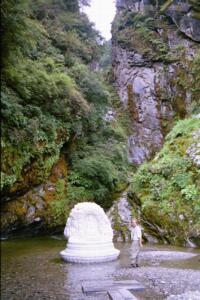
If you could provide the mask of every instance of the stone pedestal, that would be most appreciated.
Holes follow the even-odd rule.
[[[102,262],[114,260],[119,256],[119,250],[115,249],[112,241],[113,239],[113,233],[110,222],[108,218],[101,207],[94,203],[90,202],[78,203],[74,208],[73,208],[67,221],[65,229],[64,234],[68,241],[66,249],[60,252],[61,257],[66,261],[71,262],[83,263],[96,262]]]

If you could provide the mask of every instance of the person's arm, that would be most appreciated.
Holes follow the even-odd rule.
[[[140,247],[143,247],[142,240],[142,232],[140,226],[139,229],[139,233],[140,231],[139,238]]]

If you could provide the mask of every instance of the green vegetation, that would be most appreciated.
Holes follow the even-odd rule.
[[[55,228],[66,223],[66,218],[69,214],[70,206],[67,195],[66,179],[59,179],[56,183],[56,188],[54,200],[49,203],[48,208],[45,213],[46,213],[46,218],[47,226],[50,228]]]
[[[127,185],[127,173],[135,172],[129,193],[134,215],[140,206],[144,227],[149,221],[162,231],[160,238],[172,243],[184,243],[188,237],[195,240],[200,229],[200,189],[199,171],[188,153],[191,146],[197,147],[197,143],[193,135],[200,127],[199,119],[193,118],[180,121],[168,135],[164,147],[152,161],[145,163],[137,169],[128,165],[126,144],[127,136],[132,134],[132,122],[135,112],[134,102],[129,100],[127,108],[122,107],[118,97],[111,84],[112,78],[111,69],[111,42],[104,43],[99,33],[95,30],[85,14],[80,12],[80,6],[87,5],[89,1],[67,0],[1,0],[2,18],[2,43],[3,47],[2,60],[1,96],[2,102],[2,136],[1,147],[2,151],[1,184],[3,199],[14,201],[3,201],[3,229],[31,225],[35,217],[40,220],[45,228],[63,226],[70,209],[79,201],[93,201],[108,209]],[[187,111],[184,99],[186,93],[191,91],[192,104],[191,113],[199,114],[200,84],[200,53],[192,61],[186,60],[183,46],[179,45],[173,50],[169,50],[166,33],[174,28],[164,16],[136,14],[125,10],[116,16],[113,26],[113,42],[129,50],[133,49],[151,63],[159,61],[166,63],[180,61],[174,67],[177,75],[169,83],[173,94],[170,99],[176,119],[186,117]],[[121,231],[122,236],[127,235],[127,227],[121,225],[117,212],[115,212],[115,231]],[[154,2],[159,12],[160,6],[164,11],[171,1],[163,0]],[[163,129],[167,132],[171,126],[167,120],[161,120]],[[166,93],[158,90],[159,100],[168,101]],[[191,0],[195,13],[199,13],[199,4]],[[110,121],[106,116],[109,110],[113,113]],[[186,70],[192,70],[189,77]],[[129,85],[128,89],[129,95],[132,91]],[[34,211],[33,217],[28,211]]]
[[[117,211],[117,209],[115,209],[112,215],[113,219],[113,225],[114,235],[116,231],[117,232],[117,236],[120,236],[121,240],[125,242],[126,241],[126,237],[131,235],[130,234],[130,233],[127,225],[123,224],[121,221],[121,219]]]
[[[170,49],[168,41],[169,33],[174,31],[176,27],[171,21],[164,13],[168,6],[172,4],[173,1],[169,0],[166,1],[160,0],[157,1],[152,1],[154,6],[154,10],[146,11],[144,15],[144,13],[137,13],[127,9],[125,9],[115,16],[113,23],[112,29],[113,41],[119,44],[123,48],[137,51],[146,61],[157,62],[161,61],[165,63],[169,63],[183,60],[183,53],[177,49]],[[191,0],[193,1],[189,1],[192,6],[194,10],[192,13],[194,17],[198,19],[200,10],[198,2]]]
[[[149,59],[153,61],[165,61],[167,62],[173,60],[174,58],[169,51],[166,38],[163,34],[162,37],[157,31],[165,29],[167,25],[167,21],[163,19],[161,23],[160,18],[154,18],[147,15],[135,13],[128,10],[125,10],[120,14],[116,16],[113,25],[112,32],[115,40],[123,47],[137,50],[138,53],[142,54],[145,59]]]
[[[198,137],[194,139],[194,134],[200,127],[200,120],[197,118],[192,118],[179,121],[173,129],[166,137],[166,141],[163,148],[153,160],[140,166],[133,180],[131,187],[131,201],[134,201],[134,198],[140,199],[142,212],[144,220],[148,219],[152,223],[163,229],[163,235],[170,243],[179,243],[183,244],[189,236],[193,238],[197,237],[200,226],[200,174],[198,169],[195,164],[188,155],[188,150],[191,145],[196,143],[197,149]]]
[[[160,9],[160,12],[163,13],[173,2],[173,0],[169,0],[165,1],[162,5]]]
[[[176,68],[176,72],[177,76],[170,81],[170,84],[175,87],[179,94],[175,94],[172,98],[172,101],[174,109],[177,113],[178,118],[184,119],[187,114],[187,110],[191,114],[198,114],[200,111],[200,54],[199,50],[192,61],[187,59],[187,56],[183,47],[179,46],[176,48],[179,53],[180,59],[180,64]],[[187,107],[183,100],[187,95],[188,91],[191,91],[191,103],[189,107]],[[190,70],[189,74],[185,71],[186,69]]]
[[[112,88],[105,83],[100,73],[92,72],[92,63],[99,61],[105,47],[102,43],[102,38],[89,21],[86,15],[80,12],[79,6],[87,3],[87,1],[66,0],[8,1],[3,0],[1,4],[2,14],[2,42],[4,49],[2,56],[2,187],[2,195],[12,195],[17,192],[22,193],[50,179],[51,170],[58,160],[61,153],[64,153],[69,167],[69,174],[66,178],[55,180],[56,190],[53,201],[48,202],[48,222],[57,225],[64,223],[69,209],[74,203],[82,201],[95,201],[108,208],[112,202],[112,194],[126,181],[127,163],[123,125],[115,120],[111,123],[104,120],[107,111],[118,99]]]
[[[192,82],[192,86],[193,104],[194,102],[192,109],[194,113],[200,113],[200,52],[199,50],[198,54],[193,61],[192,68],[192,72],[193,78]]]

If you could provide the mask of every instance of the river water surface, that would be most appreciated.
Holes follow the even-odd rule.
[[[108,299],[106,295],[98,294],[86,297],[82,294],[81,287],[81,281],[86,280],[119,279],[127,279],[127,272],[121,272],[121,270],[131,270],[130,265],[129,252],[130,244],[119,243],[114,245],[121,250],[120,258],[116,261],[97,264],[79,264],[65,263],[59,256],[59,252],[64,249],[66,245],[66,241],[59,237],[38,237],[36,238],[30,238],[7,240],[1,242],[1,273],[1,286],[2,290],[1,299],[4,300],[32,300],[42,299],[77,300],[93,299],[101,300]],[[134,272],[139,272],[144,271],[150,267],[157,268],[152,270],[159,270],[159,268],[170,268],[195,270],[196,274],[200,274],[200,250],[170,247],[145,245],[142,250],[141,261],[141,268],[137,268]],[[138,299],[156,299],[160,300],[165,298],[162,294],[155,291],[147,286],[144,292],[137,293]],[[128,273],[130,278],[135,279],[136,273]],[[176,253],[184,252],[184,259]]]

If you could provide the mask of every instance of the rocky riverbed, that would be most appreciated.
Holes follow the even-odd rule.
[[[133,279],[138,281],[145,285],[145,291],[134,293],[141,300],[163,300],[161,299],[173,300],[200,299],[200,251],[196,249],[189,249],[161,246],[153,246],[145,245],[141,254],[141,267],[136,269],[130,268],[129,252],[130,244],[117,243],[116,247],[122,251],[119,259],[113,262],[98,264],[68,264],[62,261],[59,256],[59,252],[65,248],[65,241],[59,237],[41,238],[23,239],[2,241],[2,271],[1,281],[2,292],[1,299],[4,300],[38,299],[81,300],[108,300],[107,294],[95,294],[86,297],[82,294],[81,285],[83,280],[94,280],[113,279],[117,280],[126,279]]]
[[[200,271],[191,269],[185,270],[175,268],[151,267],[141,267],[140,269],[128,270],[121,270],[116,274],[116,278],[126,278],[128,279],[133,278],[140,282],[144,283],[146,287],[146,291],[141,294],[139,298],[140,299],[171,299],[176,300],[180,299],[189,300],[193,300],[200,299],[200,275]],[[149,294],[149,289],[154,292],[153,298],[151,294]],[[178,296],[185,293],[185,296]],[[198,296],[199,298],[195,298]]]

